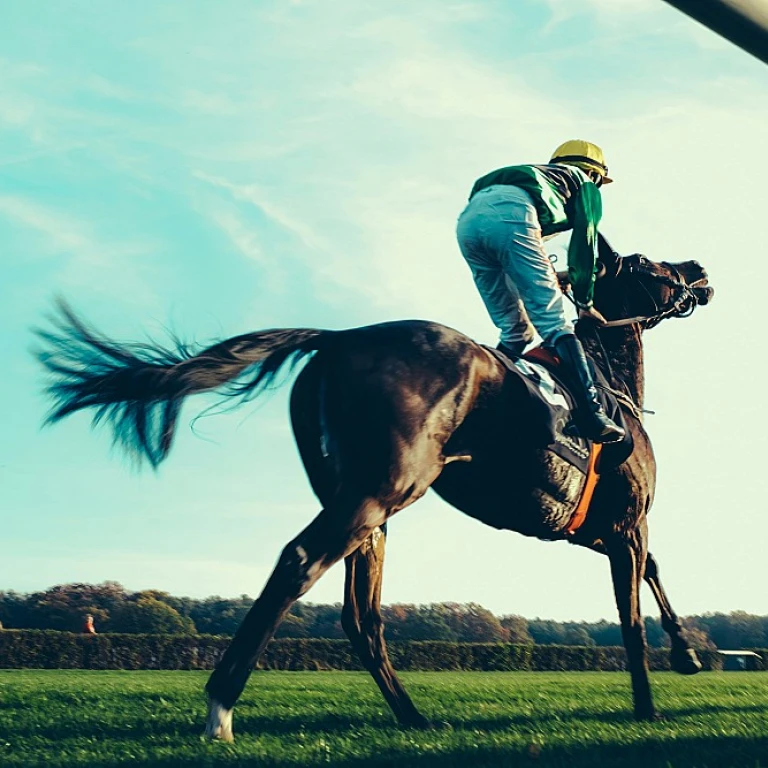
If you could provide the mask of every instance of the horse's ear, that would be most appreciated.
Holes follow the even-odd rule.
[[[615,277],[619,271],[621,262],[621,258],[618,253],[614,250],[602,234],[598,233],[597,237],[598,255],[598,271],[597,276],[598,278],[606,276]]]

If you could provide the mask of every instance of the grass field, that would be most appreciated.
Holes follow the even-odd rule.
[[[344,766],[557,766],[603,768],[622,766],[709,768],[768,768],[768,673],[711,673],[685,679],[666,672],[651,675],[658,706],[670,719],[654,723],[635,723],[630,716],[629,676],[622,673],[406,673],[401,676],[424,714],[442,725],[430,731],[397,728],[369,676],[351,672],[255,672],[235,712],[236,744],[210,743],[201,738],[205,712],[202,690],[208,673],[192,672],[25,671],[0,671],[0,766],[289,766],[326,764]]]

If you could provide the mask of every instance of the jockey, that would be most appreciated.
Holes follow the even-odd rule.
[[[608,417],[602,407],[584,351],[571,323],[565,316],[563,297],[554,268],[544,249],[543,239],[566,230],[573,230],[568,252],[568,272],[580,318],[603,325],[606,321],[593,305],[594,276],[597,256],[598,226],[602,215],[601,186],[611,182],[601,148],[589,142],[571,139],[554,150],[549,164],[511,166],[492,171],[475,182],[467,206],[458,219],[457,235],[461,251],[470,268],[477,287],[493,322],[502,331],[498,349],[511,357],[520,356],[537,331],[545,344],[553,348],[578,388],[575,393],[582,412],[584,436],[596,442],[607,443],[622,440],[625,431]]]

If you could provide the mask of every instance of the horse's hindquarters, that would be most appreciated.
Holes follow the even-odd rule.
[[[434,324],[413,322],[360,329],[331,350],[319,352],[296,382],[291,403],[293,426],[301,454],[313,487],[325,506],[337,494],[377,498],[392,513],[422,496],[444,467],[443,448],[472,405],[479,389],[480,367],[489,365],[487,357],[472,341],[454,331]]]

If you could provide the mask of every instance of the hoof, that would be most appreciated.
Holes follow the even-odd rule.
[[[635,712],[635,720],[642,722],[666,722],[669,718],[662,714],[657,712],[645,713],[641,713]]]
[[[401,725],[406,728],[410,728],[420,730],[432,730],[441,727],[441,724],[435,724],[420,714],[411,717],[407,720],[401,721]]]
[[[687,649],[677,652],[673,650],[670,658],[672,670],[680,674],[687,675],[692,675],[697,673],[702,670],[702,665],[693,649]]]
[[[209,702],[208,715],[205,731],[205,735],[208,739],[229,742],[233,742],[234,738],[232,728],[232,709],[227,709],[221,704],[212,698]]]

